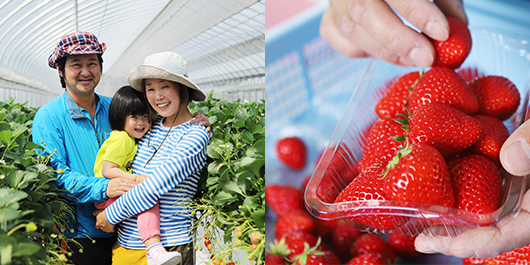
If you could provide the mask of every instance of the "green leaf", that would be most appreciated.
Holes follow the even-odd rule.
[[[259,208],[260,206],[258,199],[254,197],[246,197],[243,203],[243,205],[251,209]]]
[[[241,133],[242,138],[245,142],[246,143],[250,144],[253,143],[254,139],[253,135],[252,134],[252,133],[247,130],[243,130]]]
[[[255,148],[256,152],[256,153],[261,154],[264,158],[265,154],[265,140],[263,139],[259,140],[258,140],[254,143],[253,148]]]
[[[252,213],[252,218],[254,222],[255,225],[259,228],[260,228],[264,227],[265,223],[265,210],[261,209],[258,210]]]
[[[235,118],[239,120],[243,120],[243,121],[247,119],[248,117],[249,116],[246,108],[242,106],[238,106],[234,114]]]
[[[13,138],[17,138],[19,136],[23,133],[27,131],[28,128],[23,126],[20,126],[16,128],[13,132]]]
[[[0,207],[5,207],[20,200],[25,199],[28,195],[27,193],[22,191],[16,190],[12,190],[8,188],[0,188]]]
[[[11,242],[7,242],[2,240],[1,242],[0,240],[0,264],[4,265],[5,264],[11,264],[12,260],[12,257],[13,245]]]
[[[206,181],[207,186],[213,186],[218,184],[219,182],[219,178],[217,177],[208,177],[208,179]]]
[[[214,115],[213,116],[209,116],[208,118],[210,125],[212,125],[218,121],[218,117]]]
[[[38,173],[32,172],[17,170],[17,171],[10,172],[6,177],[7,180],[11,187],[21,189],[25,188],[28,186],[28,182],[38,177]]]
[[[226,183],[223,187],[223,190],[227,192],[228,193],[234,193],[234,192],[242,195],[245,196],[244,192],[242,190],[236,182],[231,181],[231,182]]]
[[[214,161],[210,163],[209,162],[207,169],[207,170],[210,175],[214,175],[218,174],[218,168],[221,163],[220,161]]]
[[[24,256],[29,256],[34,254],[38,252],[38,251],[43,247],[35,242],[20,242],[22,243],[18,243],[12,254],[13,257]]]
[[[216,151],[214,146],[210,145],[208,145],[207,148],[207,155],[211,158],[215,159],[219,159],[221,158],[220,154]]]
[[[0,132],[0,141],[5,143],[9,143],[9,141],[12,135],[12,131],[8,130],[5,130]]]
[[[233,198],[232,194],[228,193],[224,191],[220,191],[214,198],[217,202],[217,203],[221,205],[225,204],[229,201],[233,199]]]
[[[0,208],[0,222],[5,222],[13,220],[19,217],[20,215],[20,214],[17,209],[11,208]]]

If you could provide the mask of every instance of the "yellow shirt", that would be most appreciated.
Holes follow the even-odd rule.
[[[132,163],[136,154],[137,150],[137,144],[134,138],[130,137],[127,132],[115,130],[111,132],[110,136],[103,144],[99,150],[96,159],[94,168],[94,172],[96,177],[104,177],[102,173],[102,165],[103,161],[108,161],[117,164],[121,170],[126,171],[124,172],[132,173]]]

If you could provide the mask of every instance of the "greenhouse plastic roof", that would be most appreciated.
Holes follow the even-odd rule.
[[[61,36],[76,31],[89,31],[95,34],[101,42],[105,42],[108,48],[103,57],[103,77],[96,91],[110,96],[122,85],[127,84],[126,79],[129,69],[136,65],[141,64],[146,56],[158,52],[170,50],[181,54],[188,63],[188,76],[202,88],[249,86],[264,87],[265,43],[265,2],[256,0],[149,0],[118,0],[96,1],[70,0],[24,1],[7,0],[0,4],[0,79],[35,90],[44,91],[54,94],[62,93],[58,72],[47,65],[47,60]]]

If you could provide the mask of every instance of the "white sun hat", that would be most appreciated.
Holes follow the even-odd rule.
[[[190,99],[197,101],[203,101],[206,97],[202,90],[187,77],[187,62],[177,53],[168,51],[166,52],[156,53],[146,57],[143,64],[133,67],[130,71],[128,77],[128,81],[131,86],[138,91],[143,92],[142,80],[147,79],[163,79],[179,83],[189,88],[190,88]]]

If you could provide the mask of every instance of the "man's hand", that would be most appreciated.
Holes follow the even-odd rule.
[[[94,216],[96,216],[96,225],[95,225],[97,229],[100,229],[105,232],[110,233],[114,232],[115,228],[115,226],[109,223],[108,224],[104,210],[95,210],[93,213]]]
[[[212,138],[213,134],[211,130],[211,125],[209,121],[205,115],[199,112],[198,112],[194,114],[194,118],[196,118],[189,123],[196,124],[194,123],[198,123],[201,126],[207,127],[206,128]]]
[[[120,196],[131,189],[132,188],[137,184],[135,181],[119,178],[114,178],[109,180],[107,187],[106,194],[109,198]]]

